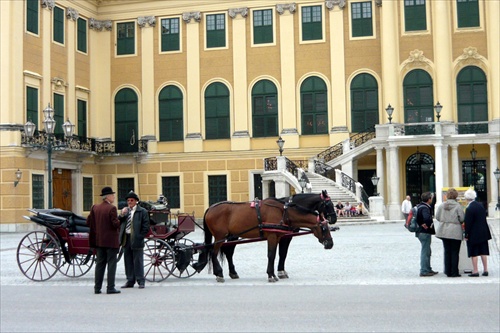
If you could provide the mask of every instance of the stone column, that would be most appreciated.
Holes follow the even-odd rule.
[[[67,55],[68,59],[67,66],[67,73],[66,106],[66,112],[64,120],[65,122],[67,117],[73,124],[77,125],[76,88],[76,61],[75,59],[77,50],[76,41],[77,41],[76,34],[76,26],[79,14],[75,9],[68,7],[66,12],[66,16],[68,20],[67,29]]]
[[[377,193],[378,191],[380,197],[385,197],[385,188],[386,180],[385,182],[386,175],[391,173],[385,171],[384,162],[383,148],[381,147],[376,147],[376,174],[378,178],[379,176],[379,181],[377,187]]]
[[[435,152],[435,171],[436,193],[436,206],[439,206],[442,202],[442,195],[441,195],[443,184],[443,158],[442,143],[440,142],[434,144]]]
[[[52,106],[51,72],[51,62],[52,30],[52,11],[54,7],[54,3],[46,2],[41,6],[45,9],[40,10],[40,35],[42,39],[42,77],[43,77],[40,96],[41,106],[42,111],[50,102]]]
[[[500,217],[500,211],[495,211],[496,206],[498,201],[499,192],[498,191],[498,183],[493,173],[499,165],[498,164],[498,158],[497,149],[498,143],[490,143],[490,171],[488,175],[490,181],[488,185],[491,189],[490,194],[491,192],[491,200],[488,206],[489,217]]]
[[[461,169],[459,163],[458,145],[459,144],[455,143],[450,145],[451,147],[451,169],[452,175],[451,186],[454,187],[459,187],[460,185],[460,176],[461,172],[460,171]]]
[[[153,34],[156,23],[156,18],[153,16],[145,16],[137,18],[138,25],[141,29],[141,61],[142,73],[141,82],[142,88],[141,105],[141,121],[139,124],[143,129],[139,128],[140,137],[148,136],[152,137],[155,133],[155,121],[150,121],[153,119],[157,119],[157,113],[155,109],[154,73],[154,45]]]
[[[390,182],[388,182],[388,193],[387,218],[390,220],[397,220],[401,219],[400,200],[402,200],[400,192],[400,177],[399,154],[399,148],[396,146],[389,146],[388,151],[389,158],[388,169],[390,176]]]
[[[490,112],[493,118],[498,118],[500,114],[500,96],[498,93],[500,90],[500,71],[500,48],[498,45],[498,36],[500,36],[500,23],[499,19],[500,7],[500,1],[484,1],[486,17],[486,22],[485,26],[487,39],[488,51],[488,61],[491,75],[488,76],[488,83],[491,92],[496,92],[489,99],[491,109]]]

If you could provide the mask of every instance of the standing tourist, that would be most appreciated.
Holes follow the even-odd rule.
[[[405,199],[405,201],[404,199],[401,206],[401,210],[404,216],[405,222],[408,218],[408,216],[410,211],[412,207],[411,198],[408,194]]]
[[[488,276],[487,256],[489,255],[489,250],[488,241],[492,238],[486,218],[486,211],[481,203],[475,201],[477,195],[475,191],[470,189],[465,192],[464,196],[468,203],[465,212],[465,238],[467,242],[468,257],[472,259],[473,270],[469,277],[479,277],[478,266],[478,256],[481,257],[483,268],[482,276]]]
[[[115,294],[121,292],[115,289],[115,280],[117,261],[117,255],[119,251],[119,232],[120,222],[117,216],[117,208],[113,205],[115,198],[115,194],[111,187],[104,187],[101,192],[102,203],[92,206],[89,216],[87,217],[86,224],[90,227],[89,238],[89,244],[91,248],[95,248],[96,252],[95,282],[94,289],[95,294],[101,294],[101,290],[105,271],[107,265],[107,294]]]
[[[431,238],[435,233],[434,225],[432,215],[431,204],[433,195],[429,192],[426,192],[421,195],[422,202],[419,204],[417,214],[417,224],[421,227],[419,231],[416,232],[416,236],[421,243],[420,266],[420,276],[425,277],[432,276],[439,273],[431,269]]]
[[[463,237],[462,224],[464,220],[464,212],[463,208],[456,200],[458,193],[455,188],[450,188],[447,192],[446,201],[437,208],[436,218],[440,223],[436,231],[436,237],[442,239],[444,251],[444,273],[449,277],[460,277],[459,270],[459,256],[462,238]]]

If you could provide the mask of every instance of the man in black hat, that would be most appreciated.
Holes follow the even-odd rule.
[[[136,193],[130,191],[126,198],[128,206],[123,208],[119,218],[121,222],[120,233],[120,241],[124,251],[124,258],[125,270],[127,281],[121,288],[132,288],[137,281],[140,289],[145,288],[144,267],[144,255],[143,250],[145,237],[149,230],[149,215],[146,209],[138,205],[139,199]]]
[[[89,244],[91,248],[95,248],[96,252],[95,284],[94,288],[95,294],[101,294],[101,289],[103,282],[106,265],[108,269],[107,282],[107,294],[115,294],[121,292],[115,288],[115,280],[117,261],[117,255],[119,251],[119,234],[120,222],[117,216],[117,208],[113,204],[115,197],[115,193],[111,187],[104,187],[101,192],[102,203],[97,205],[93,205],[85,223],[90,227],[89,238]]]

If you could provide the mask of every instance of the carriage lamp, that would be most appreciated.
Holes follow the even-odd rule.
[[[22,171],[21,171],[18,169],[15,173],[16,181],[14,181],[14,186],[15,188],[18,184],[22,176]]]
[[[380,194],[377,191],[377,186],[380,179],[380,177],[377,177],[375,173],[374,175],[371,179],[372,183],[374,186],[374,196],[378,196]]]
[[[276,142],[279,148],[279,151],[281,157],[282,155],[283,149],[285,141],[283,140],[281,136],[279,136],[279,138]]]
[[[389,104],[387,108],[385,109],[388,116],[389,123],[391,124],[392,122],[392,115],[394,111],[394,108]]]
[[[440,117],[440,113],[443,107],[442,106],[439,102],[439,100],[436,105],[434,107],[436,113],[437,121],[439,122]]]
[[[53,197],[52,176],[52,149],[61,149],[66,148],[66,144],[63,142],[56,142],[54,145],[54,133],[56,122],[53,117],[54,115],[54,109],[49,105],[43,110],[44,118],[43,122],[46,133],[46,140],[42,140],[44,144],[30,144],[30,146],[36,149],[39,148],[46,150],[48,157],[47,161],[48,171],[48,208],[53,209],[53,202],[52,195]],[[29,139],[33,139],[36,129],[36,125],[29,120],[24,126],[25,136]],[[68,119],[62,126],[65,138],[67,139],[73,135],[75,125],[72,124]]]
[[[498,196],[497,200],[497,204],[495,209],[499,211],[500,211],[500,170],[498,166],[494,172],[493,172],[495,177],[497,181],[497,196]]]
[[[301,193],[304,193],[304,188],[306,187],[307,181],[307,180],[304,173],[303,173],[301,177],[298,181],[299,181],[299,185],[301,186]]]

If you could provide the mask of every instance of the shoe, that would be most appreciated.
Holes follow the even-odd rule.
[[[123,288],[133,288],[134,286],[134,284],[127,283],[122,286],[120,287]]]
[[[117,294],[122,292],[120,290],[112,289],[111,290],[107,290],[107,294]]]
[[[455,274],[451,275],[449,275],[447,276],[453,278],[456,277],[461,277],[461,275],[459,274]]]
[[[488,276],[489,275],[488,271],[486,271],[482,273],[482,276]]]
[[[431,269],[431,273],[434,275],[438,274],[440,272],[436,271],[432,271]]]
[[[420,273],[420,277],[428,277],[436,275],[432,272],[427,272],[429,273]]]
[[[471,274],[467,275],[470,277],[479,277],[479,273],[473,273]]]
[[[95,292],[93,293],[97,294],[101,294],[102,293],[101,290],[95,290]]]
[[[145,287],[145,285],[143,284],[139,284],[139,289],[144,289]]]

